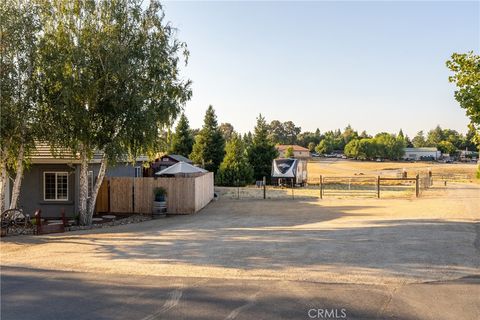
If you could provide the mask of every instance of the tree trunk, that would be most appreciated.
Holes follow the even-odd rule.
[[[81,225],[87,225],[91,224],[91,220],[88,216],[87,204],[88,200],[88,158],[85,149],[82,149],[80,153],[81,161],[80,167],[79,188],[79,202],[78,206],[80,222]]]
[[[15,179],[12,191],[12,195],[10,205],[10,209],[14,209],[17,208],[18,201],[20,194],[22,180],[23,178],[24,166],[23,161],[24,163],[24,146],[22,143],[19,148],[18,156],[17,160],[16,173]]]
[[[8,177],[6,167],[6,163],[3,161],[1,161],[0,166],[0,213],[1,213],[6,209],[5,206],[5,202],[6,190],[8,181]]]
[[[96,200],[102,183],[105,176],[107,165],[107,161],[104,156],[102,160],[99,172],[97,178],[97,179],[93,188],[91,196],[89,199],[88,204],[88,213],[89,221],[91,221],[95,208]]]

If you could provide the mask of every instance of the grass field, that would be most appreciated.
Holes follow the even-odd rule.
[[[468,180],[475,180],[475,176],[477,164],[452,164],[429,162],[384,162],[358,161],[339,159],[314,159],[309,161],[308,166],[308,176],[309,182],[318,182],[320,175],[327,176],[357,176],[361,175],[370,176],[395,176],[400,173],[405,169],[409,177],[413,177],[418,173],[425,173],[430,169],[434,175],[451,175],[464,176]]]

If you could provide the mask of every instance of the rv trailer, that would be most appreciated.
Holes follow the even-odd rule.
[[[274,159],[272,165],[272,183],[277,185],[290,186],[293,184],[302,186],[306,184],[307,180],[307,161],[302,159],[286,158],[281,158],[279,159]]]

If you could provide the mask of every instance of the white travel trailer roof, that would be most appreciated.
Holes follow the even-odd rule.
[[[283,159],[284,158],[280,159],[275,159],[273,160],[272,169],[272,177],[277,178],[294,178],[296,175],[296,171],[298,160],[298,159],[287,158]]]

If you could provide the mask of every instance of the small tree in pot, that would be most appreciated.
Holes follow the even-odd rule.
[[[167,192],[165,188],[161,187],[158,187],[154,189],[154,194],[155,198],[153,204],[153,208],[152,213],[155,215],[165,215],[166,213],[167,205],[166,207]]]

